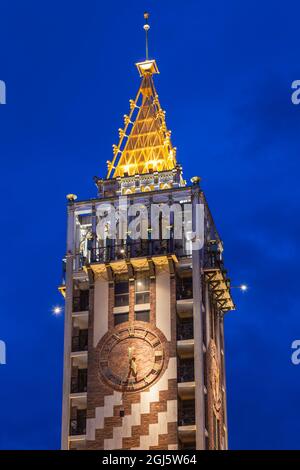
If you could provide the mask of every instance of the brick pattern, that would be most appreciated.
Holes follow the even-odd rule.
[[[120,448],[125,449],[141,448],[150,449],[153,447],[147,445],[147,441],[154,437],[151,427],[159,422],[159,413],[167,413],[168,402],[177,395],[177,379],[172,379],[168,381],[168,389],[159,392],[158,401],[150,403],[149,412],[141,414],[132,419],[132,415],[134,412],[134,405],[138,405],[141,400],[141,393],[134,393],[122,394],[121,403],[112,407],[112,416],[104,417],[103,422],[103,428],[95,430],[95,439],[87,442],[87,449],[112,449],[112,443],[108,441],[113,438],[116,433],[124,433],[124,421],[127,417],[131,421],[137,420],[138,424],[130,426],[130,436],[120,439]],[[172,423],[167,424],[168,432],[164,435],[158,435],[158,441],[156,446],[152,446],[158,449],[165,449],[169,448],[162,443],[177,445],[177,420]],[[124,411],[125,418],[120,416],[120,410]]]
[[[94,312],[93,294],[90,298],[89,333],[88,370],[87,417],[89,422],[93,423],[99,420],[99,410],[103,409],[111,411],[111,415],[103,417],[103,427],[95,430],[95,436],[89,436],[85,446],[86,449],[104,449],[110,439],[122,432],[122,420],[130,416],[141,401],[141,394],[145,392],[115,392],[102,378],[99,371],[99,351],[101,340],[97,348],[93,348],[92,340],[93,336]],[[161,390],[157,400],[150,403],[149,412],[140,414],[137,419],[139,422],[131,427],[131,433],[129,437],[122,438],[121,448],[128,449],[140,447],[141,443],[146,442],[151,431],[158,428],[159,423],[166,414],[171,403],[175,403],[176,410],[173,421],[168,423],[164,433],[157,436],[157,442],[149,448],[160,449],[176,448],[178,443],[177,438],[177,379],[176,375],[167,381],[165,389]],[[176,362],[176,292],[175,279],[171,279],[171,339],[169,343],[155,327],[156,315],[156,289],[155,278],[150,283],[150,325],[164,343],[165,355],[163,371],[159,376],[158,382],[166,373],[170,356]],[[108,335],[114,330],[114,316],[113,312],[114,300],[114,287],[111,283],[109,287],[108,312]],[[129,282],[129,322],[134,321],[134,309],[135,297],[134,282]],[[137,325],[143,322],[133,322]],[[155,386],[156,381],[150,387]],[[124,417],[119,415],[124,413]]]

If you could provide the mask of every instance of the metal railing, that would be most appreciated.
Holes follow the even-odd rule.
[[[88,299],[80,297],[74,297],[73,300],[73,312],[80,312],[89,310],[89,303]]]
[[[179,412],[179,418],[178,423],[179,421],[179,426],[192,425],[196,424],[195,423],[195,411],[187,411],[183,410]]]
[[[217,268],[223,270],[224,270],[224,263],[220,252],[216,251],[212,251],[208,250],[209,251],[206,251],[204,259],[204,266],[207,268]]]
[[[187,363],[179,363],[178,368],[178,378],[179,382],[190,382],[194,381],[194,365],[192,360],[191,362]]]
[[[192,321],[184,322],[179,322],[177,325],[177,340],[184,340],[191,339],[194,337],[193,330],[193,319],[190,320]]]
[[[108,262],[118,260],[131,258],[146,257],[158,255],[166,255],[176,253],[179,257],[187,255],[186,251],[182,246],[177,244],[175,240],[171,239],[167,240],[140,240],[126,243],[119,245],[114,245],[102,247],[95,248],[91,250],[91,263],[100,262]]]
[[[172,252],[171,244],[172,240],[159,240],[155,241],[141,240],[139,241],[121,245],[114,245],[93,249],[91,253],[91,262],[107,262],[111,261],[124,259],[128,258],[145,257],[155,255],[166,255]]]
[[[87,392],[87,377],[83,378],[73,377],[71,379],[71,393],[82,393]]]
[[[88,348],[88,330],[81,330],[85,332],[77,336],[73,336],[72,339],[72,352],[86,351]]]
[[[192,299],[193,297],[193,291],[192,278],[183,279],[177,278],[176,293],[176,298],[177,300],[181,300]]]
[[[70,434],[71,436],[78,435],[82,435],[86,434],[86,418],[76,418],[78,419],[74,419],[70,420]]]

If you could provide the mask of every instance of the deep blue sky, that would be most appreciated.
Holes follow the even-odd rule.
[[[129,110],[128,99],[134,98],[139,82],[134,62],[144,59],[143,13],[146,8],[151,11],[150,56],[156,58],[161,74],[156,77],[156,84],[186,178],[199,174],[203,179],[203,187],[225,246],[226,263],[233,283],[247,282],[250,288],[247,294],[234,293],[238,309],[226,316],[226,348],[230,447],[234,449],[299,448],[300,420],[299,394],[300,368],[290,364],[291,342],[300,337],[298,271],[298,256],[300,193],[299,177],[300,165],[300,108],[291,104],[291,81],[300,78],[299,39],[300,4],[296,1],[233,0],[208,2],[195,0],[133,1],[1,0],[0,77],[7,85],[7,106],[0,106],[1,205],[1,299],[0,338],[7,342],[7,366],[0,366],[0,448],[59,449],[63,340],[63,318],[52,317],[51,306],[62,301],[56,287],[61,281],[61,262],[65,249],[65,195],[73,191],[82,199],[96,196],[93,175],[103,175],[125,113]]]

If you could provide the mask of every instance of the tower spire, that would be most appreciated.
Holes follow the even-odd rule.
[[[148,23],[149,13],[145,11],[144,15],[145,23],[143,27],[146,34],[146,61],[136,63],[141,79],[141,83],[137,94],[135,100],[130,100],[130,110],[128,114],[124,115],[124,127],[119,129],[119,141],[117,145],[113,145],[113,157],[112,161],[107,161],[108,168],[107,175],[107,179],[126,176],[130,176],[149,173],[154,171],[159,172],[171,170],[176,167],[176,147],[173,147],[171,140],[171,132],[167,127],[165,117],[165,112],[161,107],[158,95],[154,86],[153,75],[160,73],[155,60],[150,60],[148,52],[148,32],[150,28]]]
[[[145,31],[145,35],[146,57],[146,61],[150,60],[149,59],[148,48],[148,32],[150,28],[150,26],[148,22],[149,16],[149,14],[150,13],[146,12],[144,14],[145,23],[143,27],[143,28]]]

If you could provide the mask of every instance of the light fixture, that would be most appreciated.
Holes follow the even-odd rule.
[[[239,284],[241,285],[231,286],[229,287],[232,289],[238,289],[242,291],[242,292],[246,292],[248,289],[248,285],[244,284]]]
[[[191,178],[191,181],[193,185],[199,185],[199,184],[201,180],[202,179],[198,176],[195,176]]]
[[[71,194],[67,194],[66,197],[69,202],[73,202],[77,199],[77,195],[70,193]]]
[[[53,314],[57,316],[61,314],[62,312],[62,307],[58,306],[54,306],[52,310]]]
[[[240,290],[244,292],[248,290],[248,286],[245,284],[241,284],[240,286]]]

